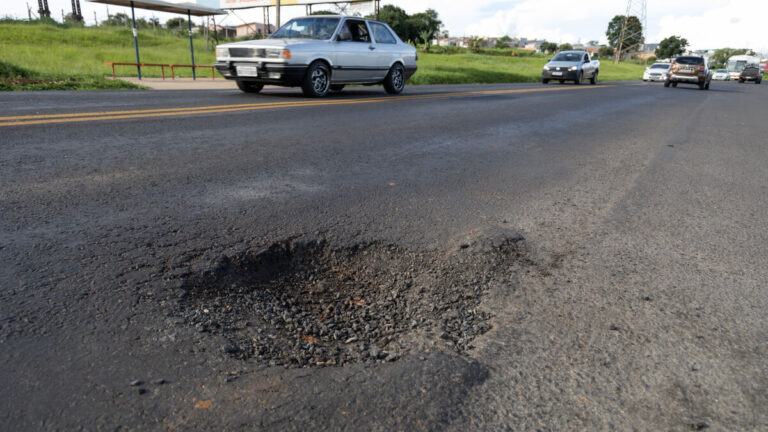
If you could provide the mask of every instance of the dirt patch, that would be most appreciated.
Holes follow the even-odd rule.
[[[450,251],[416,252],[394,245],[375,243],[338,248],[323,242],[281,242],[259,251],[224,259],[213,272],[187,279],[179,313],[187,324],[201,332],[224,336],[229,343],[220,349],[229,356],[245,360],[254,360],[272,365],[303,366],[338,365],[353,361],[393,361],[415,347],[417,342],[431,339],[431,344],[462,353],[471,348],[475,337],[488,331],[490,314],[478,309],[482,295],[495,284],[510,285],[524,253],[524,239],[513,235],[459,246]]]

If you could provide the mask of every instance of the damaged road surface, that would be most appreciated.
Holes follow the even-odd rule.
[[[288,89],[265,90],[258,98],[238,92],[79,92],[13,93],[0,96],[0,386],[0,430],[453,430],[768,430],[768,305],[766,148],[768,89],[713,83],[711,92],[666,91],[658,86],[611,84],[574,89],[521,85],[408,87],[409,98],[389,99],[368,88],[354,88],[319,105]],[[222,106],[250,107],[264,102],[264,107],[222,111]]]

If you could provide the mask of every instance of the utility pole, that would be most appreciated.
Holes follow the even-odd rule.
[[[615,54],[614,62],[617,63],[622,59],[624,52],[629,51],[634,48],[638,44],[630,44],[630,41],[640,37],[644,43],[647,30],[647,0],[627,0],[627,5],[626,12],[623,19],[620,35],[618,42],[618,48]],[[629,19],[634,16],[638,18],[642,28],[639,32],[635,29],[629,29]]]
[[[281,24],[281,0],[276,0],[276,29],[279,29]]]
[[[98,26],[98,22],[97,15],[96,11],[94,11],[94,18],[95,26]]]
[[[29,6],[28,2],[26,3],[28,14],[28,21],[31,21],[32,20],[30,7]]]

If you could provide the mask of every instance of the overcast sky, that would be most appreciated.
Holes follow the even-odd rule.
[[[411,14],[431,8],[436,10],[451,35],[510,36],[545,39],[559,43],[598,40],[604,43],[607,24],[614,15],[623,14],[626,8],[626,0],[592,0],[586,1],[556,0],[383,0],[381,4],[393,4],[401,7]],[[694,49],[729,47],[747,47],[768,53],[768,0],[648,0],[648,18],[647,41],[656,42],[670,35],[679,35],[688,39]],[[0,14],[21,17],[27,17],[26,1],[22,0],[1,0]],[[90,25],[94,20],[94,11],[100,21],[106,17],[106,6],[81,0],[81,6],[86,20]],[[60,20],[62,8],[68,14],[71,10],[71,0],[47,0],[54,16]],[[304,6],[284,7],[284,19],[304,14]],[[261,12],[242,10],[237,15],[248,21],[261,20]],[[158,16],[163,22],[173,15],[143,11],[138,16]],[[242,23],[237,17],[231,16],[224,22],[228,24]],[[111,6],[110,12],[126,11],[126,8]],[[37,0],[28,0],[29,5],[36,11]],[[178,2],[193,0],[174,0]]]

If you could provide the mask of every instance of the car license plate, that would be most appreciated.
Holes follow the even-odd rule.
[[[561,72],[552,72],[552,75],[555,76],[561,76],[564,74]]]
[[[680,71],[686,73],[690,73],[694,71],[694,69],[692,68],[681,68]]]
[[[258,68],[254,66],[238,66],[237,65],[236,70],[238,76],[250,76],[254,77],[258,76]]]

